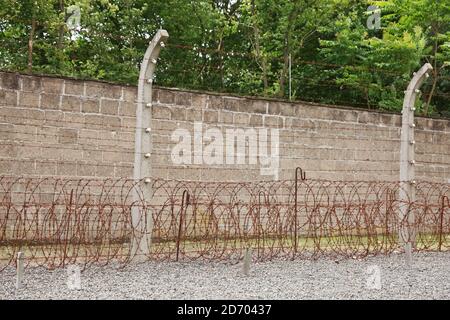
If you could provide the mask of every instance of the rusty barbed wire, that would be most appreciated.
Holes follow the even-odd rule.
[[[398,182],[308,180],[298,167],[294,180],[250,182],[201,182],[154,179],[151,183],[151,198],[145,199],[143,195],[144,182],[127,179],[72,179],[12,177],[0,176],[0,271],[16,263],[18,251],[25,253],[26,266],[43,266],[47,268],[56,268],[77,263],[85,268],[93,264],[105,265],[111,263],[124,267],[140,255],[139,261],[186,261],[197,260],[238,262],[248,247],[253,248],[254,260],[261,261],[274,259],[361,258],[369,255],[388,254],[402,251],[402,242],[414,240],[416,251],[444,251],[450,249],[450,185],[427,182],[417,182],[415,199],[400,201],[398,196],[403,184]],[[151,252],[145,253],[132,249],[132,244],[147,242]],[[137,224],[132,222],[132,212],[137,209],[140,219]],[[398,230],[409,230],[408,239]]]

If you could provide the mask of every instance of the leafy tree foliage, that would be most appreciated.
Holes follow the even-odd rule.
[[[417,109],[421,114],[450,117],[450,2],[439,0],[389,0],[381,1],[339,0],[100,0],[0,0],[0,68],[25,72],[66,75],[74,77],[100,79],[125,83],[136,83],[139,65],[148,42],[159,28],[168,29],[170,36],[168,47],[162,51],[155,81],[160,85],[193,89],[230,92],[239,94],[286,98],[291,95],[293,99],[397,111],[401,109],[404,91],[414,71],[427,61],[435,67],[432,76],[424,88],[422,98]],[[368,29],[367,20],[372,12],[366,12],[370,4],[381,8],[381,30]],[[81,9],[80,27],[70,30],[67,23],[74,5]],[[289,86],[290,72],[292,81]]]

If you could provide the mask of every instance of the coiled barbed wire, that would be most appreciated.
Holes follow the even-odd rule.
[[[203,260],[212,261],[239,261],[247,248],[253,248],[254,260],[263,261],[274,259],[316,259],[320,257],[343,258],[393,253],[402,251],[402,243],[414,241],[416,251],[442,251],[450,249],[450,185],[417,181],[415,199],[399,200],[400,182],[306,180],[301,172],[294,180],[251,182],[202,182],[153,179],[150,185],[151,197],[145,198],[143,188],[148,188],[143,181],[124,179],[75,179],[8,177],[0,176],[0,271],[16,263],[17,252],[24,252],[26,266],[62,267],[77,263],[85,268],[92,264],[105,265],[112,262],[124,266],[135,260],[179,261]],[[150,252],[133,249],[133,243],[147,243]],[[133,223],[133,210],[138,213],[139,221]],[[398,231],[403,229],[409,230],[406,236]]]

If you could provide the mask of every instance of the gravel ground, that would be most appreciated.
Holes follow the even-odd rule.
[[[277,261],[252,264],[249,276],[243,276],[241,264],[193,262],[187,263],[159,263],[151,262],[119,270],[112,266],[104,267],[92,267],[81,273],[81,290],[70,290],[67,284],[68,274],[66,269],[50,271],[40,268],[26,269],[23,289],[15,290],[15,271],[12,267],[0,273],[0,299],[446,299],[450,299],[450,253],[421,253],[415,255],[412,267],[407,267],[403,255],[381,256],[368,258],[363,260],[346,260],[336,261],[323,259],[315,261]],[[369,268],[374,265],[379,267],[381,279],[381,289],[368,287],[368,278],[376,274]]]

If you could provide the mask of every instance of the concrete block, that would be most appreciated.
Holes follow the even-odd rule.
[[[155,119],[166,119],[170,120],[171,118],[171,109],[168,107],[163,106],[159,105],[153,105],[152,110],[152,117]]]
[[[205,110],[204,112],[203,110],[203,121],[207,123],[217,123],[218,121],[218,111],[209,110]]]
[[[247,126],[249,123],[249,114],[243,113],[235,113],[234,116],[234,121],[233,119],[234,124],[238,126],[243,126],[241,125]]]
[[[81,110],[81,100],[79,97],[69,96],[64,96],[63,95],[61,104],[60,109],[64,111],[76,112],[80,112]]]
[[[181,108],[173,107],[171,109],[171,118],[172,120],[185,121],[186,119],[186,112],[185,108]]]
[[[20,92],[19,95],[19,104],[21,107],[38,108],[39,108],[40,97],[40,93],[28,92]]]
[[[66,80],[65,82],[64,89],[64,93],[65,95],[69,95],[84,96],[85,92],[85,86],[84,81],[76,81]]]
[[[61,94],[62,92],[64,81],[63,79],[55,78],[42,78],[41,82],[42,86],[42,91],[46,93],[48,93]]]
[[[121,101],[120,103],[119,110],[119,116],[124,116],[135,117],[136,115],[136,107],[137,107],[136,103],[132,102],[125,101]]]
[[[119,102],[118,100],[106,99],[102,98],[100,101],[100,113],[110,115],[118,115],[119,107]]]
[[[5,89],[0,89],[0,106],[3,105],[16,106],[18,103],[18,91],[9,90]]]
[[[99,113],[100,111],[100,100],[96,99],[83,99],[82,102],[82,112],[85,113]]]
[[[20,77],[22,84],[21,89],[22,91],[38,93],[42,91],[42,86],[41,79],[40,77],[28,76],[23,75]]]
[[[20,89],[19,84],[19,74],[5,72],[0,74],[1,78],[1,87],[5,89],[9,89],[18,90]]]
[[[278,116],[264,116],[264,126],[267,127],[282,128],[283,126],[283,118]]]
[[[60,104],[61,96],[56,94],[51,94],[43,93],[41,96],[41,102],[40,107],[43,109],[49,109],[56,110],[60,109]]]
[[[187,107],[191,106],[192,102],[192,94],[187,92],[177,92],[175,95],[175,104],[178,105]]]
[[[177,94],[169,90],[161,89],[160,88],[158,95],[158,102],[162,104],[174,104],[175,102],[175,95]]]
[[[78,140],[78,130],[74,129],[59,128],[58,135],[59,137],[58,142],[62,144],[76,144]]]

